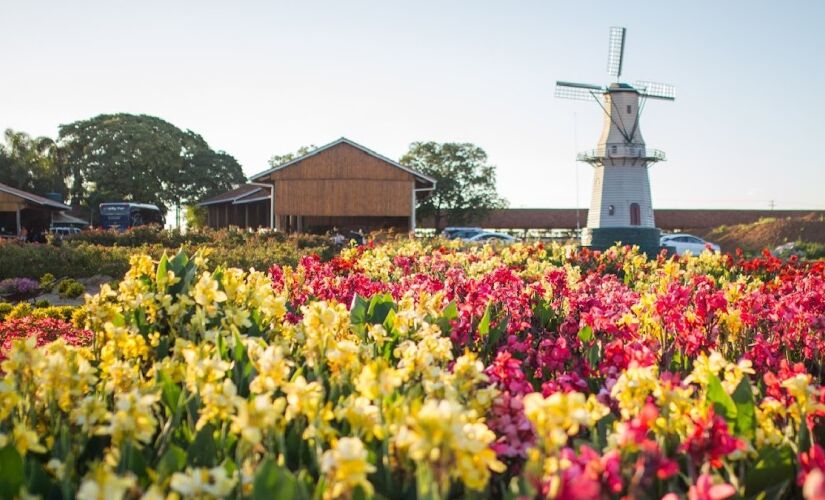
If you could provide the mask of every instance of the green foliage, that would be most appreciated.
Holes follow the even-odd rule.
[[[4,135],[4,144],[0,144],[0,183],[30,192],[41,194],[52,192],[57,192],[65,196],[66,190],[64,179],[65,175],[59,164],[59,151],[54,141],[47,137],[41,137],[33,138],[25,133],[7,129]]]
[[[83,284],[71,278],[66,280],[61,281],[58,286],[58,293],[60,297],[65,298],[73,299],[78,297],[85,292],[85,288]]]
[[[0,302],[0,321],[6,320],[5,319],[12,310],[14,306],[12,304],[5,302]]]
[[[30,303],[26,302],[20,302],[13,307],[6,316],[5,320],[6,319],[17,319],[29,316],[31,315],[34,309]]]
[[[159,260],[165,251],[175,251],[179,248],[201,248],[208,252],[211,266],[223,264],[244,269],[253,268],[264,271],[274,264],[296,265],[302,255],[318,253],[324,261],[332,258],[334,251],[326,237],[309,235],[284,236],[280,233],[265,232],[254,233],[238,230],[211,230],[180,232],[141,227],[126,232],[94,231],[82,234],[77,238],[67,241],[61,246],[20,244],[14,241],[0,241],[0,279],[11,277],[39,277],[46,273],[74,278],[102,275],[121,278],[129,267],[129,257],[136,252],[145,253]]]
[[[184,212],[184,217],[187,230],[199,230],[207,227],[207,217],[208,211],[206,207],[195,205],[186,205]]]
[[[65,305],[67,306],[50,306],[42,308],[36,308],[31,312],[30,316],[34,318],[48,318],[59,319],[63,321],[70,322],[77,307]]]
[[[417,214],[419,219],[434,217],[437,231],[442,230],[448,221],[452,225],[463,225],[477,220],[490,210],[504,207],[508,204],[496,191],[496,167],[489,164],[486,152],[478,146],[468,143],[414,142],[410,147],[409,151],[400,159],[401,163],[437,179],[436,191],[419,203]]]
[[[294,159],[305,155],[318,148],[312,144],[308,146],[304,146],[300,147],[297,151],[280,155],[274,155],[268,160],[269,166],[276,167],[293,160]]]
[[[241,167],[233,157],[223,152],[212,150],[201,136],[189,130],[184,131],[159,118],[146,115],[115,114],[102,115],[60,126],[59,139],[66,168],[72,179],[71,195],[74,201],[81,201],[85,206],[96,207],[100,202],[126,200],[154,203],[162,207],[170,207],[184,201],[194,201],[223,192],[245,180]]]
[[[55,278],[54,274],[48,272],[40,276],[39,283],[42,289],[47,292],[51,292],[56,282],[56,278]]]

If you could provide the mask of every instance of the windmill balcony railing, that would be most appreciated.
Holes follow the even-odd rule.
[[[623,158],[643,160],[652,162],[663,161],[667,160],[664,152],[660,150],[644,146],[634,145],[618,146],[620,145],[611,145],[604,147],[598,148],[582,152],[577,155],[577,161],[590,162],[598,161],[609,158]]]

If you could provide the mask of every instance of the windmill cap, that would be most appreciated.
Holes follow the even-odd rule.
[[[614,90],[614,89],[619,90],[624,90],[637,91],[634,87],[629,84],[625,83],[614,82],[609,85],[609,89]]]

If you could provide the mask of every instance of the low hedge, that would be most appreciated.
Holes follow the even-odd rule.
[[[0,241],[0,280],[13,277],[28,277],[37,279],[48,273],[58,278],[68,277],[77,278],[104,275],[121,278],[129,268],[129,257],[135,253],[145,253],[158,260],[164,252],[176,253],[179,246],[171,243],[179,243],[186,248],[205,250],[212,265],[224,264],[231,267],[265,270],[274,264],[295,265],[303,254],[319,254],[323,260],[331,259],[335,252],[326,237],[310,235],[286,236],[279,233],[251,233],[238,230],[202,231],[188,233],[179,241],[172,231],[155,229],[120,233],[105,231],[93,231],[57,246],[43,244],[21,243],[14,241]],[[95,238],[100,238],[99,242],[93,242]]]

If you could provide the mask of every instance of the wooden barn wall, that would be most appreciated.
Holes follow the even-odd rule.
[[[0,192],[0,211],[15,211],[18,207],[22,209],[26,206],[26,201],[20,198],[20,197],[3,192]]]
[[[339,216],[409,216],[411,212],[411,192],[414,182],[408,181],[330,179],[326,180],[285,180],[275,183],[276,213],[286,215]]]
[[[272,173],[267,180],[275,182],[275,212],[280,215],[334,216],[411,216],[411,193],[414,186],[414,177],[410,174],[347,144],[343,143],[308,158],[294,165]]]

